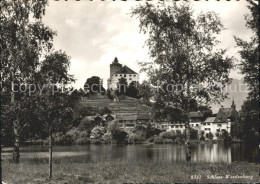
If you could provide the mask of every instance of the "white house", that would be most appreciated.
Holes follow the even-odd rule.
[[[128,67],[126,66],[121,66],[123,65],[119,63],[117,58],[116,57],[110,66],[110,77],[107,81],[108,89],[116,90],[115,89],[117,88],[117,84],[121,78],[125,78],[127,82],[128,86],[131,82],[139,82],[139,74],[134,71]]]
[[[183,123],[169,123],[168,128],[167,132],[168,131],[170,131],[175,130],[173,131],[180,130],[183,134],[185,130],[185,124]]]
[[[235,121],[235,120],[238,116],[238,112],[236,111],[236,107],[233,100],[231,107],[232,108],[225,108],[221,107],[218,112],[216,116],[217,117],[208,117],[205,121],[201,123],[201,131],[202,129],[205,133],[207,139],[210,132],[213,134],[213,139],[217,139],[218,137],[218,135],[220,135],[225,131],[227,131],[230,135],[231,131],[231,123]]]

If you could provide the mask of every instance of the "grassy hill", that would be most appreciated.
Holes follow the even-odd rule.
[[[104,95],[99,95],[95,96],[92,96],[88,98],[86,98],[80,102],[80,106],[83,107],[91,107],[97,109],[101,109],[105,107],[109,108],[112,112],[112,114],[120,115],[127,114],[131,114],[136,115],[139,113],[148,112],[150,111],[150,107],[144,104],[141,100],[125,96],[118,101],[120,102],[114,102],[114,101],[107,98],[108,97]]]

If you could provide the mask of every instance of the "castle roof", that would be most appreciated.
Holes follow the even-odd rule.
[[[124,66],[116,72],[114,73],[117,74],[137,74],[137,73],[128,67],[126,66]]]
[[[217,114],[214,122],[216,123],[221,122],[225,122],[228,120],[226,119],[234,118],[238,117],[238,113],[235,109],[231,108],[220,108],[218,113]]]

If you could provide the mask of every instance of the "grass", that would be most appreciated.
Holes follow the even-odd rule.
[[[232,183],[239,183],[243,182],[254,183],[259,182],[259,165],[244,163],[234,163],[230,164],[220,163],[213,164],[205,163],[188,163],[184,162],[172,163],[160,163],[151,161],[139,162],[121,161],[123,160],[101,162],[97,163],[64,163],[66,162],[58,163],[53,165],[53,177],[50,181],[48,178],[48,164],[36,164],[26,163],[14,164],[4,160],[2,163],[2,181],[9,183],[36,183],[43,184],[47,183],[51,184],[78,183],[154,183],[173,183],[177,182],[188,183],[221,183],[225,182]],[[248,179],[226,179],[225,175],[239,176],[243,175],[252,176],[252,180]],[[207,175],[209,176],[214,175],[223,176],[223,179],[207,179]],[[201,175],[201,179],[191,179],[191,175],[195,175]]]

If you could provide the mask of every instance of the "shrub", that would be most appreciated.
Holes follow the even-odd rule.
[[[209,131],[208,137],[211,141],[213,138],[213,134],[210,132]]]
[[[220,135],[217,131],[215,134],[218,139]]]
[[[77,144],[81,145],[90,144],[90,139],[86,137],[80,137],[74,142]]]
[[[135,133],[131,133],[129,136],[128,141],[130,143],[141,143],[145,140],[145,136],[143,131],[141,130],[137,131]]]
[[[77,140],[80,133],[81,132],[77,130],[79,129],[74,128],[70,130],[66,133],[66,134],[70,136],[71,136],[71,137],[74,143],[76,140]]]
[[[126,137],[127,137],[127,133],[123,130],[120,129],[118,125],[117,121],[113,120],[115,121],[110,122],[108,126],[108,132],[110,132],[112,136],[112,139],[116,141],[118,143],[124,142]]]
[[[145,141],[150,143],[153,142],[154,142],[154,136],[150,137]]]
[[[170,131],[166,132],[161,132],[159,136],[163,138],[164,139],[172,139],[172,140],[176,139],[176,136],[175,131]]]
[[[198,138],[198,130],[196,130],[192,128],[190,130],[190,139],[195,140],[199,139]]]
[[[99,114],[103,116],[105,114],[110,114],[113,112],[107,107],[102,108],[99,112]]]
[[[157,144],[163,144],[164,143],[164,139],[159,136],[154,136],[154,143]]]
[[[94,123],[91,122],[87,119],[85,118],[81,120],[81,122],[77,128],[79,131],[85,131],[86,130],[90,132],[93,128],[95,126]]]
[[[92,139],[91,142],[92,144],[96,144],[97,145],[102,144],[102,141],[99,139]]]
[[[65,134],[65,135],[61,133],[57,133],[54,137],[54,144],[59,145],[71,145],[73,142],[73,140],[71,136],[67,134]]]
[[[101,138],[105,131],[105,129],[104,128],[100,126],[98,126],[94,127],[91,131],[90,138],[96,139]]]
[[[106,143],[111,143],[112,138],[111,133],[105,133],[102,137],[103,142]]]

